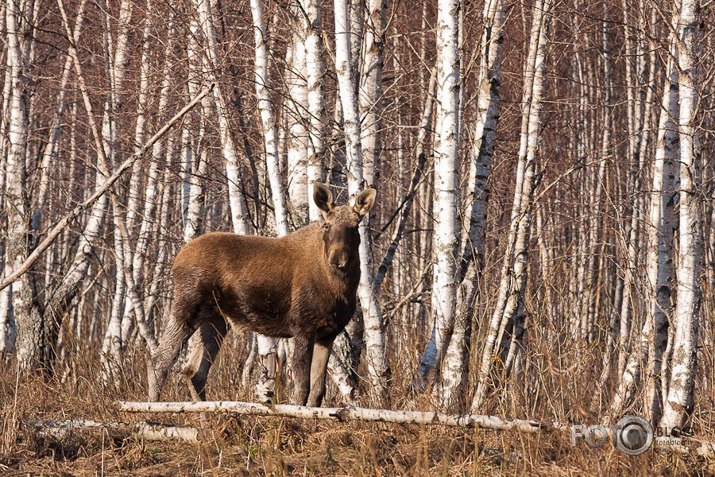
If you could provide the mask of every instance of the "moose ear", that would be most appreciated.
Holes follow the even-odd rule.
[[[325,213],[330,212],[334,206],[332,194],[327,186],[321,183],[315,182],[313,184],[314,190],[313,195],[313,199],[318,208]]]
[[[354,211],[361,217],[365,216],[372,208],[374,204],[376,195],[376,190],[372,188],[368,188],[362,192],[357,196],[355,200]]]

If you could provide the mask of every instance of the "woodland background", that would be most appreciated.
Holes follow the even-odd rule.
[[[399,0],[195,1],[9,0],[2,3],[2,114],[0,125],[0,346],[2,357],[3,453],[22,456],[17,416],[85,410],[82,400],[145,399],[145,358],[154,348],[172,301],[171,261],[184,242],[210,230],[280,236],[320,216],[310,200],[313,181],[328,182],[341,203],[369,185],[378,189],[378,204],[362,227],[360,310],[338,342],[330,366],[329,403],[479,413],[590,424],[615,422],[624,414],[637,414],[668,430],[689,425],[697,436],[713,435],[715,340],[715,164],[712,160],[714,54],[711,5],[695,1],[403,1]],[[279,361],[275,399],[286,402],[290,389],[290,344],[234,332],[207,385],[210,398],[252,400],[274,386],[273,362]],[[433,455],[434,435],[423,434],[425,454],[408,451],[400,463],[361,453],[364,469],[431,473],[446,461],[466,463],[457,472],[478,472],[480,437]],[[527,462],[511,469],[541,469],[570,451],[566,446],[542,454],[531,442]],[[384,430],[360,427],[354,432],[387,447]],[[189,473],[217,463],[209,452],[188,465]],[[246,437],[261,450],[260,432],[283,434],[270,426]],[[187,399],[185,385],[178,383],[166,398]],[[24,458],[10,456],[0,464],[15,469]],[[174,115],[200,95],[194,107],[179,118]],[[700,463],[667,461],[670,470]],[[587,455],[569,465],[592,467]],[[266,456],[259,451],[264,473],[271,473]],[[616,457],[605,469],[623,469]],[[71,402],[51,404],[55,395]],[[637,461],[646,468],[660,461]]]

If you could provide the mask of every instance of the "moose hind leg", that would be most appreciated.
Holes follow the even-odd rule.
[[[310,371],[310,393],[307,401],[307,405],[313,407],[317,407],[321,406],[325,393],[327,368],[328,362],[332,348],[333,339],[328,340],[320,340],[315,342]]]
[[[206,400],[205,387],[209,371],[217,356],[228,330],[226,320],[215,312],[201,320],[201,325],[189,340],[189,357],[184,368],[183,373],[189,383],[189,387],[193,401],[201,401]]]
[[[311,365],[313,353],[313,338],[305,336],[294,336],[293,365],[293,381],[294,385],[293,398],[293,404],[302,406],[307,404],[310,389],[310,383]]]
[[[157,349],[152,357],[148,361],[148,397],[149,401],[158,401],[161,393],[162,388],[167,377],[169,368],[173,365],[177,358],[181,348],[187,341],[192,331],[191,326],[186,322],[177,318],[177,312],[175,307],[164,332]]]

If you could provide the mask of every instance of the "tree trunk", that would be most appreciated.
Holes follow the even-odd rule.
[[[523,333],[524,307],[523,302],[526,283],[526,266],[528,254],[528,243],[537,155],[540,136],[543,89],[545,77],[545,59],[548,37],[549,13],[553,3],[549,0],[539,0],[534,4],[532,26],[524,80],[522,120],[519,155],[516,176],[516,185],[509,232],[502,269],[497,304],[488,328],[486,341],[478,370],[477,387],[472,404],[472,410],[480,409],[485,402],[492,377],[495,371],[493,365],[495,358],[499,358],[499,365],[504,367],[506,374],[519,349]]]
[[[477,99],[478,111],[467,188],[467,209],[470,218],[468,227],[463,227],[462,248],[459,276],[460,281],[456,296],[456,320],[445,356],[445,367],[443,371],[441,401],[444,408],[462,410],[466,403],[465,393],[468,377],[470,338],[474,313],[474,304],[478,294],[485,260],[487,207],[490,193],[490,176],[500,110],[501,71],[503,32],[505,17],[503,0],[492,0],[485,3],[482,15],[484,22],[478,80],[479,89]]]
[[[363,184],[363,170],[361,140],[361,126],[358,111],[358,104],[354,71],[351,66],[351,55],[347,0],[335,0],[335,24],[336,44],[335,57],[340,97],[343,113],[343,124],[345,140],[348,192],[351,199],[359,193]],[[358,294],[361,304],[365,327],[366,356],[371,387],[371,397],[380,405],[388,399],[387,389],[390,376],[390,372],[387,362],[383,315],[377,291],[373,287],[371,240],[368,230],[369,216],[361,221],[359,228],[361,239],[360,247],[361,273]]]
[[[459,221],[458,217],[459,201],[459,153],[460,149],[459,126],[459,112],[460,64],[458,39],[459,35],[459,11],[462,6],[460,0],[446,0],[438,2],[437,34],[437,101],[439,105],[436,128],[437,132],[435,143],[434,205],[435,229],[433,244],[433,280],[432,309],[435,343],[434,365],[439,367],[441,377],[442,360],[454,326],[455,312],[455,301],[459,276]],[[435,394],[439,397],[441,393],[439,385],[435,389]]]
[[[8,79],[10,83],[10,97],[7,105],[9,109],[7,128],[6,184],[4,201],[7,220],[4,273],[5,278],[18,269],[28,256],[30,244],[28,242],[29,205],[25,185],[28,180],[28,172],[26,168],[26,144],[28,139],[30,98],[29,81],[25,64],[33,40],[34,18],[32,14],[35,4],[30,1],[9,2],[5,8],[7,37],[7,67],[10,71]],[[29,274],[25,274],[12,285],[10,299],[17,330],[17,353],[18,363],[21,370],[29,370],[44,366],[43,348],[44,342],[43,331],[44,323],[36,304],[34,285]]]
[[[696,353],[701,300],[700,279],[702,255],[701,157],[700,135],[697,111],[699,102],[698,48],[701,33],[700,2],[696,0],[681,0],[680,12],[672,21],[678,25],[677,59],[679,74],[679,97],[680,103],[678,125],[680,152],[679,251],[677,270],[677,303],[673,319],[674,335],[669,387],[660,426],[671,431],[677,427],[682,428],[691,418],[694,405],[695,376],[697,369]]]

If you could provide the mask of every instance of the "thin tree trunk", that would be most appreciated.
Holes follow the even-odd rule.
[[[34,20],[32,13],[34,4],[30,1],[9,2],[5,8],[7,37],[7,67],[10,71],[8,79],[10,83],[10,97],[7,105],[8,109],[6,167],[5,211],[7,222],[4,273],[5,277],[17,271],[29,254],[28,229],[29,210],[25,186],[28,176],[26,165],[26,144],[28,139],[29,121],[29,103],[30,99],[29,82],[25,64],[33,38]],[[43,320],[34,301],[34,286],[28,273],[24,275],[12,285],[10,297],[12,309],[17,329],[17,358],[21,370],[29,370],[43,366]]]
[[[288,231],[285,196],[278,163],[279,159],[277,125],[274,106],[269,94],[269,85],[267,32],[263,13],[262,0],[251,0],[251,9],[252,13],[255,48],[255,84],[258,107],[260,111],[267,167],[272,195],[276,225],[277,236],[287,235]]]
[[[229,202],[234,233],[245,235],[249,233],[248,209],[243,191],[243,180],[241,176],[237,152],[229,121],[229,109],[220,79],[220,67],[218,43],[214,26],[211,2],[207,0],[194,0],[194,4],[199,17],[199,23],[206,42],[203,58],[205,71],[214,82],[213,95],[219,123],[219,132],[223,156],[226,163],[226,171],[228,183]]]
[[[335,0],[335,23],[336,45],[335,57],[341,103],[343,112],[345,140],[347,181],[349,197],[353,198],[359,193],[363,183],[363,170],[361,140],[361,126],[360,122],[354,70],[351,66],[351,56],[347,0]],[[379,405],[387,400],[390,375],[387,358],[383,316],[377,290],[373,288],[372,258],[371,251],[371,238],[368,232],[369,216],[360,223],[359,231],[361,238],[360,249],[361,273],[358,293],[363,313],[367,363],[371,389],[371,396]]]
[[[474,308],[485,260],[487,207],[490,193],[489,182],[500,110],[501,71],[503,32],[505,17],[503,0],[492,0],[485,3],[482,15],[484,20],[478,81],[479,87],[477,100],[478,110],[467,188],[467,209],[470,213],[469,225],[463,229],[459,284],[456,297],[456,321],[445,355],[445,366],[443,370],[441,403],[444,408],[462,410],[466,402],[464,394],[467,384],[470,341]]]
[[[487,333],[487,337],[478,370],[477,387],[472,404],[473,411],[483,406],[494,370],[493,364],[496,356],[507,373],[520,344],[524,315],[523,303],[526,280],[527,249],[530,225],[534,180],[540,135],[543,88],[545,77],[545,59],[548,37],[549,13],[553,3],[549,0],[541,0],[534,3],[529,49],[525,71],[523,98],[522,123],[516,185],[507,245],[502,268],[498,299]]]
[[[260,112],[268,176],[273,202],[277,236],[283,236],[289,233],[288,226],[285,193],[280,172],[279,161],[278,132],[274,106],[269,93],[269,76],[267,31],[263,13],[262,0],[251,0],[255,48],[255,83],[258,108]],[[260,335],[256,338],[259,362],[261,367],[256,392],[260,399],[264,401],[272,401],[275,383],[275,375],[277,363],[277,343],[275,339]]]
[[[379,168],[380,149],[382,104],[381,100],[382,92],[382,81],[384,57],[385,29],[387,0],[368,0],[367,5],[366,26],[364,36],[364,46],[361,64],[359,106],[361,121],[361,143],[363,151],[363,173],[366,184],[374,187],[379,184]]]
[[[696,0],[681,0],[680,13],[673,19],[673,24],[677,24],[678,45],[677,58],[679,74],[679,97],[680,103],[678,123],[680,150],[679,250],[677,270],[677,303],[673,319],[674,335],[669,387],[660,425],[667,429],[681,428],[690,420],[694,406],[695,375],[697,370],[697,344],[701,297],[700,282],[702,251],[701,162],[701,151],[697,111],[699,102],[698,51],[701,31],[700,2]]]
[[[323,180],[324,149],[323,132],[323,111],[325,104],[323,77],[325,69],[322,58],[323,47],[322,42],[321,12],[318,0],[300,0],[306,14],[304,18],[305,40],[306,74],[308,111],[310,119],[308,130],[309,135],[308,148],[308,181],[309,185]],[[309,221],[318,220],[321,216],[320,211],[312,200],[309,200]],[[312,198],[312,187],[309,186],[309,193]]]
[[[459,107],[460,69],[459,46],[459,12],[461,5],[460,0],[446,0],[438,2],[437,34],[437,98],[438,110],[435,145],[434,206],[433,277],[432,310],[435,342],[433,364],[439,367],[441,377],[442,360],[454,326],[455,312],[455,303],[459,274],[459,221],[458,217],[459,201]],[[441,395],[439,387],[435,387],[436,396]]]

